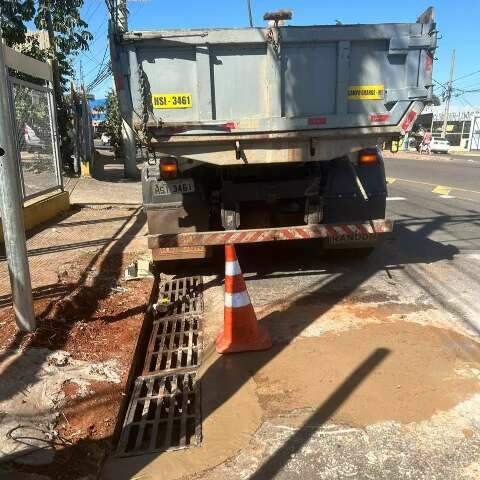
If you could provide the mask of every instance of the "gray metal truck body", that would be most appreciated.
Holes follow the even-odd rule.
[[[143,195],[151,234],[176,233],[222,229],[264,228],[288,225],[366,221],[385,217],[386,187],[383,160],[377,150],[377,162],[361,165],[358,153],[392,141],[409,130],[424,106],[432,101],[432,65],[437,39],[432,9],[428,9],[415,23],[395,24],[312,26],[279,26],[275,22],[265,28],[176,30],[141,32],[111,32],[112,67],[123,117],[131,132],[127,141],[148,144],[149,160],[143,171]],[[176,166],[175,178],[162,175],[161,159],[174,159]]]

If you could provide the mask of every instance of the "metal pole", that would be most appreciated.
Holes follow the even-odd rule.
[[[77,94],[73,82],[72,85],[72,102],[74,114],[74,160],[73,165],[75,174],[80,174],[80,130],[79,113],[78,111],[79,107]]]
[[[252,11],[251,6],[251,0],[247,0],[248,13],[249,17],[249,25],[252,29],[253,27]]]
[[[126,0],[118,0],[117,3],[117,7],[116,11],[117,15],[117,24],[116,26],[119,32],[127,32],[128,30],[128,11],[127,7]]]
[[[34,314],[30,273],[27,255],[25,230],[23,215],[23,204],[20,186],[20,178],[18,166],[16,160],[16,147],[13,142],[15,138],[10,111],[7,80],[4,59],[3,41],[0,36],[0,94],[0,195],[1,213],[7,260],[9,271],[14,311],[18,329],[25,331],[33,331],[36,327],[36,322]]]
[[[125,176],[131,178],[138,178],[139,172],[136,165],[136,148],[135,133],[130,124],[125,117],[125,111],[121,109],[131,101],[126,90],[118,88],[114,80],[113,88],[119,100],[122,117],[122,138],[123,142],[121,154],[124,161],[124,168]],[[118,0],[116,9],[117,23],[114,27],[116,31],[110,33],[110,45],[112,45],[114,35],[119,32],[124,32],[128,31],[128,12],[126,0]],[[121,58],[115,58],[111,50],[113,74],[121,76],[122,73],[118,66],[122,60]],[[136,55],[135,51],[131,50],[129,55]],[[133,64],[136,65],[136,57]]]
[[[446,135],[448,119],[450,101],[452,93],[452,87],[454,71],[455,61],[455,49],[453,49],[452,53],[450,73],[449,81],[447,85],[446,96],[446,102],[445,109],[443,126],[442,131],[442,138],[446,139]]]

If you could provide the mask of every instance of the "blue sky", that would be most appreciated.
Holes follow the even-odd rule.
[[[262,18],[264,12],[285,8],[293,9],[293,25],[324,24],[334,24],[336,19],[348,23],[414,22],[417,16],[432,4],[435,8],[437,27],[442,37],[436,55],[438,59],[434,65],[434,78],[441,83],[447,82],[452,49],[456,48],[456,61],[455,78],[475,73],[454,83],[456,87],[463,89],[480,89],[480,0],[441,0],[437,1],[407,0],[391,2],[386,0],[350,1],[312,0],[251,0],[255,26],[264,26]],[[129,28],[151,30],[166,28],[225,27],[243,27],[248,25],[246,0],[177,0],[173,2],[166,0],[132,0],[127,2],[130,13],[129,18]],[[75,66],[79,77],[81,60],[86,85],[95,78],[107,46],[107,13],[104,0],[86,0],[81,15],[89,24],[89,30],[95,36],[89,51],[77,58]],[[480,93],[471,93],[454,98],[453,104],[461,106],[472,104],[480,107]],[[111,80],[107,80],[92,92],[99,98],[111,87]]]

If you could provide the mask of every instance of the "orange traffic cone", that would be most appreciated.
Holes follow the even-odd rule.
[[[226,353],[263,350],[269,349],[272,345],[272,342],[267,330],[259,326],[245,283],[237,258],[234,245],[229,245],[225,244],[225,251],[226,262],[225,271],[225,295],[224,318],[224,329],[217,338],[216,343],[216,349],[218,353]]]

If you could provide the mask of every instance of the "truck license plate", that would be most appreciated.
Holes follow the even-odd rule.
[[[159,196],[169,195],[174,194],[182,193],[183,194],[187,193],[191,193],[195,191],[195,187],[193,179],[183,179],[181,180],[159,181],[155,181],[153,188],[153,194]]]

